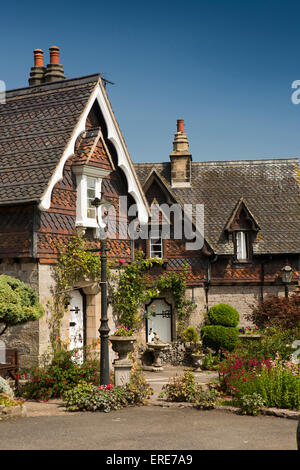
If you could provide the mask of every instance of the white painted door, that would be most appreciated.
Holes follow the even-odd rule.
[[[154,299],[151,304],[147,306],[147,321],[148,343],[153,339],[153,334],[154,332],[158,334],[160,340],[164,342],[171,342],[172,338],[172,313],[171,306],[163,299]]]
[[[69,320],[70,318],[69,327],[70,349],[81,348],[84,346],[84,335],[83,310],[83,299],[81,293],[77,290],[73,290],[71,294],[70,306],[69,307]],[[82,363],[83,359],[83,351],[82,349],[78,351],[78,362]]]

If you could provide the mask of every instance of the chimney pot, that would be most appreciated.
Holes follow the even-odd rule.
[[[40,49],[36,49],[32,52],[34,52],[34,66],[37,67],[43,67],[43,51]]]
[[[63,80],[66,78],[64,74],[64,70],[62,65],[60,64],[59,63],[59,48],[56,46],[52,46],[49,48],[50,54],[50,62],[47,66],[44,79],[45,83]]]
[[[52,46],[49,48],[50,54],[50,64],[59,64],[59,48],[56,46]]]
[[[177,132],[185,133],[184,132],[184,120],[182,119],[178,119],[177,122]]]
[[[44,82],[44,78],[45,68],[43,62],[43,51],[40,49],[36,49],[33,51],[34,55],[34,65],[35,66],[31,67],[29,81],[28,79],[29,85],[29,86],[33,86],[42,84]]]

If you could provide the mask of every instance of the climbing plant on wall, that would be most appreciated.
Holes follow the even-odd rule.
[[[185,267],[182,272],[170,271],[159,275],[154,281],[148,270],[155,265],[162,265],[163,261],[157,258],[145,259],[143,252],[137,252],[135,260],[127,266],[120,269],[117,289],[113,293],[113,304],[120,323],[128,327],[138,327],[143,319],[139,314],[139,309],[142,305],[159,296],[160,291],[168,290],[172,292],[174,299],[175,308],[177,313],[177,330],[180,335],[194,306],[191,301],[185,299],[187,270]]]
[[[186,325],[187,325],[188,319],[195,306],[191,301],[185,298],[186,287],[187,268],[185,267],[182,272],[171,271],[167,272],[160,276],[158,280],[155,283],[155,287],[159,290],[170,290],[173,295],[175,307],[177,315],[177,333],[180,335],[183,331]]]
[[[143,252],[137,252],[136,255],[135,260],[125,267],[121,267],[116,282],[117,286],[112,292],[113,305],[118,318],[119,323],[127,327],[137,328],[140,324],[141,320],[138,313],[139,307],[150,299],[155,297],[158,295],[157,288],[150,285],[147,274],[147,270],[151,268],[155,265],[162,265],[162,260],[154,258],[149,259],[145,259]]]
[[[52,289],[52,301],[48,302],[48,309],[50,313],[48,322],[50,330],[50,339],[53,350],[61,346],[60,330],[61,322],[67,308],[71,291],[75,283],[82,280],[100,280],[101,272],[101,263],[99,253],[90,251],[86,241],[78,235],[72,236],[67,244],[58,246],[59,255],[56,263],[53,267],[53,271],[54,285]]]
[[[135,260],[125,266],[122,262],[117,274],[113,274],[108,270],[109,287],[112,302],[119,324],[135,328],[139,327],[143,319],[139,313],[140,307],[154,298],[158,297],[161,291],[169,290],[173,294],[175,307],[177,315],[177,330],[180,335],[185,326],[189,316],[194,307],[191,301],[185,299],[187,271],[185,267],[181,272],[170,271],[159,275],[153,280],[150,269],[163,264],[163,260],[156,258],[145,259],[143,252],[137,252]],[[68,244],[59,246],[59,254],[57,262],[53,268],[54,285],[52,301],[48,303],[48,308],[51,314],[48,322],[50,329],[50,338],[53,349],[61,346],[60,331],[61,321],[67,309],[70,292],[76,282],[85,279],[99,281],[101,276],[101,263],[99,253],[88,251],[87,242],[81,237],[77,235],[70,238]]]

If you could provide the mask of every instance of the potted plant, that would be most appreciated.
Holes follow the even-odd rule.
[[[261,339],[261,335],[259,333],[259,329],[256,325],[254,328],[251,328],[247,326],[248,327],[243,327],[239,329],[239,337],[244,343],[252,340],[259,340]]]
[[[109,336],[109,340],[110,340],[112,344],[112,348],[118,355],[118,362],[122,361],[127,363],[128,359],[128,354],[133,350],[134,344],[137,338],[134,334],[135,330],[131,328],[128,328],[124,326],[120,325],[121,326],[117,326],[113,333],[113,335]]]

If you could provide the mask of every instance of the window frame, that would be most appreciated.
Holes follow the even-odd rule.
[[[88,217],[88,178],[92,178],[95,179],[95,197],[101,198],[102,184],[103,178],[107,177],[111,170],[106,170],[101,168],[85,165],[75,166],[72,169],[76,177],[77,190],[76,205],[76,227],[93,228],[98,228],[98,225],[95,212],[95,217]]]
[[[160,232],[158,237],[151,236],[150,234],[149,241],[149,258],[154,258],[163,259],[164,251],[163,240],[161,236],[161,234]],[[155,255],[153,256],[152,244],[152,240],[158,240],[159,243],[155,243],[155,245],[160,245],[160,250],[161,256]]]
[[[240,263],[245,263],[250,262],[252,258],[251,241],[251,231],[247,230],[236,230],[234,233],[234,242],[235,258],[235,262]],[[246,257],[244,258],[239,258],[238,255],[238,234],[242,234],[241,238],[244,238],[243,243],[243,245],[246,251]]]

